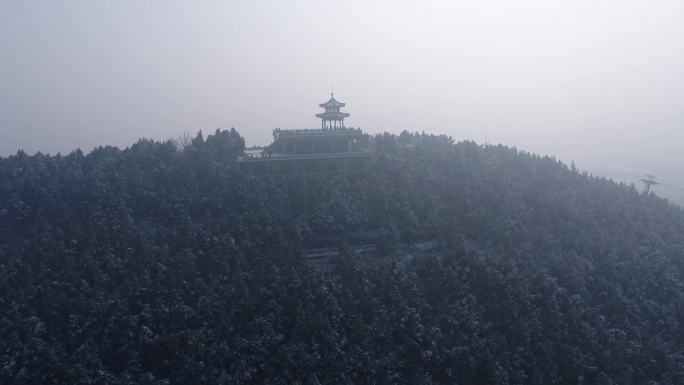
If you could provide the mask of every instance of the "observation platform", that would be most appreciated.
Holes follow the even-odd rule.
[[[367,170],[370,160],[374,153],[370,148],[368,136],[362,133],[361,129],[349,128],[337,129],[307,129],[287,130],[277,129],[273,131],[274,141],[271,145],[264,147],[253,147],[245,149],[245,155],[238,159],[244,170],[256,175],[266,175],[312,173],[359,172]]]
[[[268,146],[247,148],[244,155],[238,159],[244,170],[257,175],[265,175],[303,173],[358,172],[367,170],[373,153],[370,147],[370,137],[363,133],[360,128],[345,127],[343,119],[350,115],[339,110],[346,105],[336,100],[331,96],[330,100],[319,105],[327,111],[317,115],[322,121],[322,128],[286,129],[275,128],[272,133],[274,141]]]

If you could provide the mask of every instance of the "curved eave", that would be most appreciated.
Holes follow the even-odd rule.
[[[332,97],[326,102],[321,104],[319,104],[319,106],[324,108],[339,107],[343,107],[347,104],[338,101]]]
[[[314,115],[318,118],[320,118],[330,120],[339,120],[350,116],[350,114],[348,113],[338,112],[336,113],[322,113]]]
[[[323,108],[328,108],[343,107],[347,104],[344,103],[323,103],[318,105]]]

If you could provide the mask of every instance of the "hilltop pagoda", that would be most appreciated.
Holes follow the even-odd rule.
[[[301,173],[334,172],[357,172],[367,170],[372,154],[369,144],[369,137],[357,128],[345,127],[343,118],[350,117],[349,113],[339,111],[346,104],[337,101],[331,92],[330,100],[318,105],[326,110],[325,112],[314,115],[321,119],[321,128],[309,129],[281,129],[277,128],[273,130],[273,143],[264,148],[253,147],[245,151],[245,156],[240,159],[245,170],[258,175],[267,175]]]
[[[340,108],[345,106],[345,103],[340,102],[335,99],[333,94],[331,91],[331,96],[329,100],[324,103],[319,104],[319,106],[325,109],[325,112],[314,115],[321,119],[322,129],[329,129],[344,128],[344,118],[350,116],[350,113],[341,112]]]

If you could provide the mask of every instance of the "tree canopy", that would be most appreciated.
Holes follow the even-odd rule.
[[[504,146],[484,146],[426,134],[379,135],[371,139],[377,153],[368,173],[312,174],[258,177],[242,172],[236,159],[244,151],[244,140],[236,130],[218,131],[205,138],[200,133],[182,149],[169,142],[142,140],[123,150],[111,146],[54,156],[19,152],[0,161],[0,382],[18,384],[652,384],[684,384],[684,210],[653,194],[643,195],[631,186],[585,174],[553,158],[534,155]],[[369,265],[344,253],[332,261],[331,271],[318,271],[300,258],[300,250],[323,239],[342,244],[345,234],[362,232],[391,243],[437,240],[444,246],[432,255],[405,261],[388,254],[388,264]]]

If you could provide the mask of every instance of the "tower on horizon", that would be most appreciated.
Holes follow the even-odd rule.
[[[338,101],[334,98],[334,94],[331,91],[331,97],[327,102],[319,104],[319,106],[325,109],[325,112],[314,115],[322,120],[322,129],[324,130],[328,129],[345,128],[343,121],[345,117],[349,117],[351,115],[349,113],[341,112],[340,108],[345,106],[345,104]]]
[[[337,101],[331,92],[330,100],[319,105],[326,111],[315,115],[322,120],[322,129],[286,129],[274,128],[273,133],[274,140],[270,145],[260,148],[254,147],[246,150],[244,155],[238,159],[243,169],[255,175],[274,175],[316,173],[365,172],[370,168],[374,154],[369,135],[365,134],[358,128],[348,128],[344,126],[343,120],[351,114],[339,111],[346,104]]]

